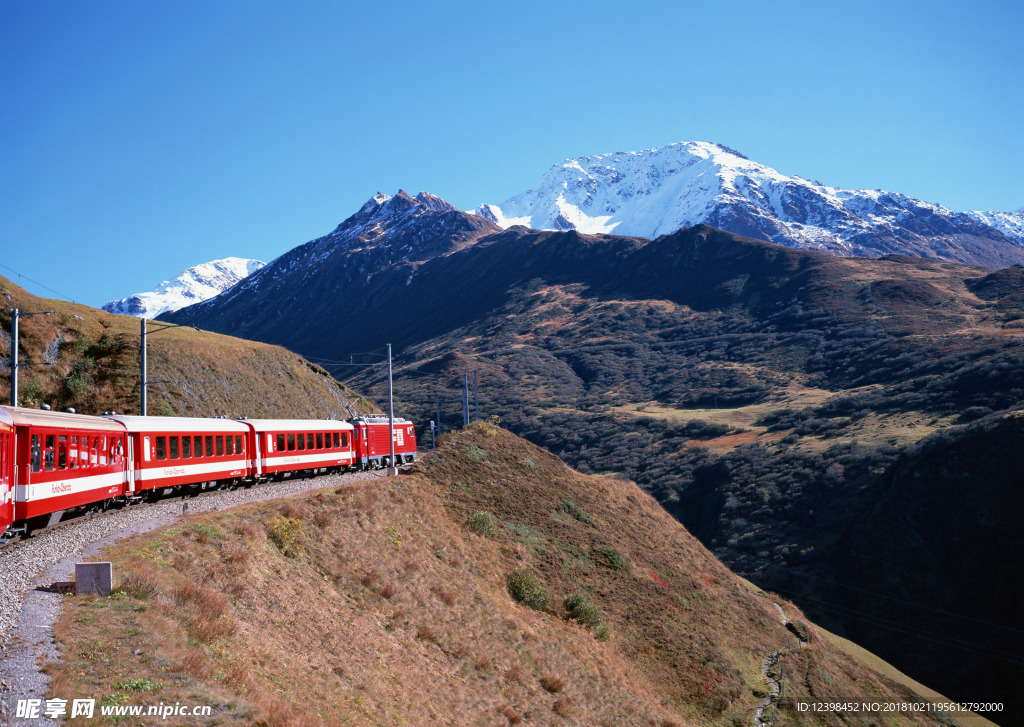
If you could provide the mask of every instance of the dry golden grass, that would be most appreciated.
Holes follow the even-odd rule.
[[[113,560],[120,594],[108,599],[69,598],[56,630],[63,659],[49,668],[62,693],[109,695],[132,703],[179,702],[216,705],[211,725],[423,724],[728,725],[749,723],[762,683],[755,667],[767,652],[791,641],[770,597],[749,590],[632,483],[575,474],[556,459],[489,425],[479,424],[449,438],[437,455],[419,465],[415,474],[183,519],[169,528],[120,542],[102,556]],[[817,695],[884,701],[908,696],[907,688],[878,677],[812,630],[812,646],[786,657],[787,691],[795,700]],[[536,611],[513,602],[505,589],[505,574],[523,563],[539,574],[553,595],[551,611]],[[603,643],[591,629],[568,620],[559,603],[581,591],[603,610],[611,638]],[[302,522],[302,554],[288,558],[269,538],[269,524],[286,513]],[[486,508],[507,525],[496,539],[475,537],[465,525],[468,515]],[[619,550],[634,567],[627,573],[603,568],[590,557],[594,542]],[[128,676],[160,685],[145,694],[120,694],[114,685]],[[590,515],[590,523],[557,515],[566,498]],[[486,457],[465,457],[468,446],[486,451]]]

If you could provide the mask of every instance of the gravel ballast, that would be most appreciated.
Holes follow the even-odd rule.
[[[49,677],[40,671],[42,664],[60,658],[54,646],[52,628],[59,614],[62,595],[37,589],[61,581],[71,581],[75,564],[121,538],[170,524],[181,517],[186,502],[189,514],[225,509],[245,503],[266,500],[317,489],[328,488],[385,475],[378,472],[359,472],[291,480],[229,491],[214,492],[193,498],[170,498],[148,506],[123,509],[78,522],[73,522],[25,541],[0,547],[0,725],[52,725],[57,723],[44,718],[25,720],[15,718],[18,699],[44,699]],[[97,698],[101,695],[56,695],[63,699]]]

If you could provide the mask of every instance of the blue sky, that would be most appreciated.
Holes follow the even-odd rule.
[[[98,2],[7,0],[0,7],[0,263],[90,306],[149,288],[193,264],[231,255],[267,259],[329,231],[376,192],[428,190],[464,208],[501,201],[531,186],[547,168],[567,157],[647,148],[684,140],[719,141],[781,171],[848,188],[886,188],[958,209],[1016,209],[1024,205],[1022,6],[1008,2],[633,2],[387,3],[208,1]],[[0,267],[0,273],[42,296],[52,294]]]

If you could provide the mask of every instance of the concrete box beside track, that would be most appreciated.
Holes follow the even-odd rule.
[[[91,562],[89,563],[77,563],[75,567],[75,595],[91,594],[96,595],[109,595],[112,591],[112,562]]]

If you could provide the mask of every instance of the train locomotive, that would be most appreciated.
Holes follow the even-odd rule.
[[[0,542],[54,525],[73,516],[177,494],[193,494],[203,490],[242,486],[290,477],[390,467],[389,418],[369,415],[348,422],[337,420],[244,419],[90,415],[0,406]],[[415,430],[411,422],[397,417],[393,422],[395,465],[413,462],[417,456]]]

